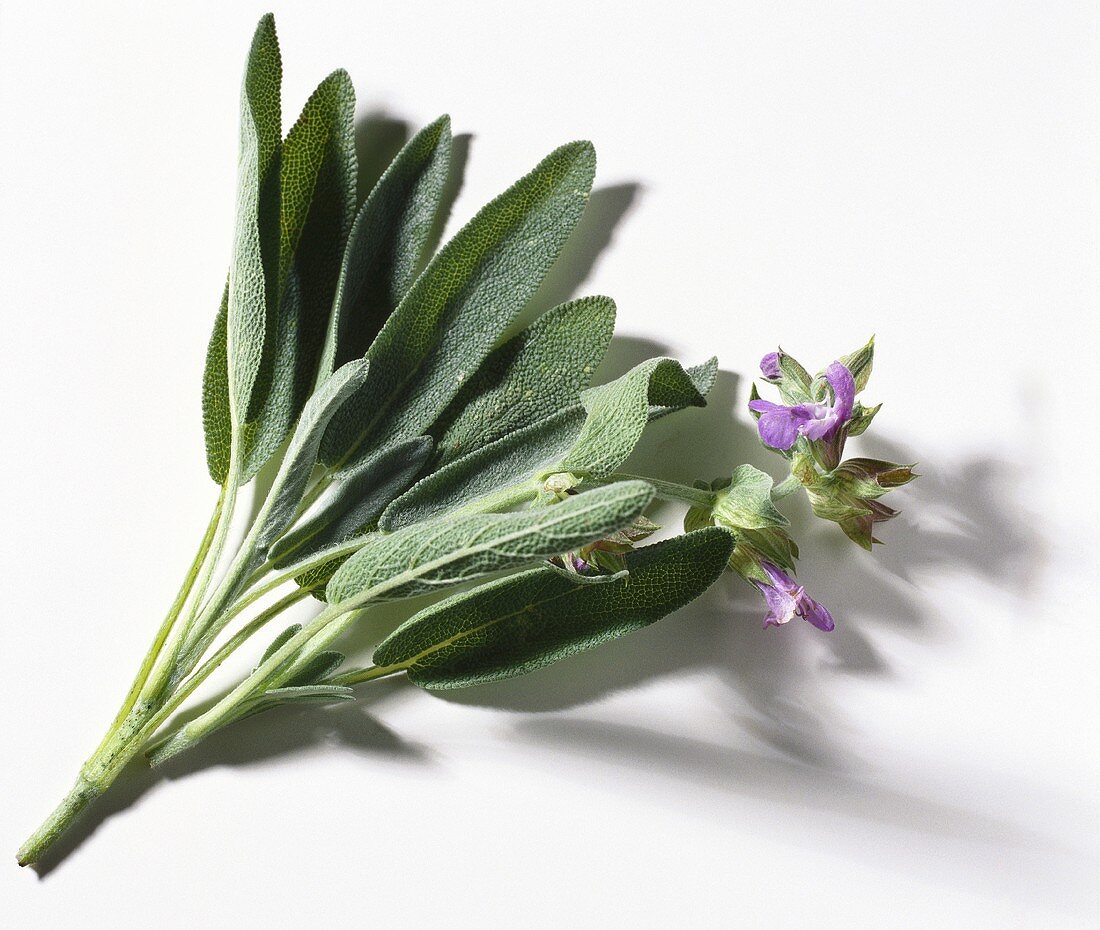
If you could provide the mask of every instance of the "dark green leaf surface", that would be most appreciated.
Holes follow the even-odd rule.
[[[352,609],[370,599],[408,597],[498,571],[531,563],[591,542],[629,524],[653,500],[653,487],[639,480],[591,490],[552,506],[512,513],[471,515],[429,525],[417,524],[391,534],[372,534],[335,574],[326,591],[329,604],[340,604]],[[385,582],[390,585],[383,593],[374,590]]]
[[[547,566],[486,584],[428,607],[401,626],[377,648],[372,661],[380,667],[405,667],[412,682],[429,689],[458,688],[521,675],[650,624],[694,600],[721,575],[733,548],[733,535],[713,526],[627,554],[628,575],[602,584],[580,584]]]
[[[411,524],[436,518],[502,490],[529,485],[534,496],[538,474],[555,469],[576,441],[585,421],[585,409],[579,404],[510,434],[453,462],[421,480],[392,503],[382,515],[379,524],[383,530],[392,531]]]
[[[566,303],[547,312],[525,329],[493,352],[453,401],[432,432],[438,437],[437,460],[441,466],[523,427],[540,420],[574,404],[579,393],[590,384],[593,373],[605,355],[613,333],[616,307],[609,297],[588,297]]]
[[[322,446],[322,462],[337,469],[345,466],[365,441],[380,446],[425,433],[483,361],[538,287],[582,214],[595,171],[595,155],[590,143],[575,143],[559,148],[511,188],[486,206],[437,254],[384,325],[367,354],[373,364],[368,382],[332,423]]]
[[[408,488],[431,454],[432,442],[429,437],[418,437],[398,444],[369,457],[343,478],[330,486],[314,507],[310,517],[278,541],[270,550],[270,559],[278,568],[311,558],[356,536],[375,523],[387,505]]]
[[[322,372],[364,354],[421,269],[427,242],[439,210],[449,168],[452,142],[449,117],[444,116],[423,129],[405,145],[371,191],[357,214],[342,261],[338,286],[321,365]]]
[[[280,175],[279,272],[277,299],[269,303],[263,363],[253,392],[245,437],[242,481],[248,481],[282,444],[318,378],[318,363],[335,293],[338,272],[354,208],[356,166],[353,136],[354,91],[346,71],[337,71],[325,79],[313,93],[283,144]]]

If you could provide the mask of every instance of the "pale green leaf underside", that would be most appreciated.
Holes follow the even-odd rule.
[[[394,311],[367,352],[373,366],[367,384],[334,420],[322,445],[322,462],[339,470],[365,441],[380,446],[425,433],[479,366],[534,293],[557,256],[584,209],[594,174],[595,156],[590,143],[575,143],[559,148],[503,194],[486,206],[435,256]]]
[[[721,575],[731,553],[734,539],[726,530],[711,527],[637,550],[627,555],[628,575],[602,584],[580,584],[547,566],[489,583],[448,598],[418,613],[394,632],[375,651],[372,662],[381,667],[405,666],[411,681],[430,690],[458,688],[521,675],[650,624],[694,600]]]
[[[745,464],[735,468],[730,485],[723,491],[714,513],[726,524],[751,529],[788,526],[790,522],[775,507],[771,499],[773,480],[769,475],[750,465]]]
[[[653,500],[653,488],[644,482],[632,481],[592,490],[551,506],[511,513],[470,515],[434,524],[417,524],[391,534],[371,534],[360,549],[343,564],[329,583],[326,594],[330,604],[340,604],[352,609],[370,599],[408,597],[495,572],[528,564],[598,539],[625,526]]]

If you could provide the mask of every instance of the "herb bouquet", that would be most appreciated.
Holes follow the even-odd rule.
[[[870,549],[874,524],[894,514],[879,498],[914,477],[909,466],[842,456],[845,440],[866,430],[878,410],[855,400],[871,373],[873,344],[841,358],[815,377],[784,352],[764,356],[762,378],[777,388],[782,403],[751,399],[762,442],[788,460],[791,476],[781,483],[745,464],[720,481],[690,487],[619,472],[648,422],[686,407],[702,406],[717,372],[716,359],[690,369],[667,357],[648,360],[611,383],[588,386],[611,338],[616,308],[607,297],[582,298],[549,310],[516,335],[508,335],[582,215],[593,180],[596,155],[587,141],[563,145],[487,206],[428,260],[428,245],[441,205],[452,143],[446,116],[424,128],[404,146],[361,205],[355,204],[354,93],[346,72],[336,71],[321,83],[284,139],[280,97],[281,59],[271,16],[258,25],[248,58],[242,96],[237,212],[232,260],[206,360],[202,397],[208,468],[220,491],[200,548],[110,727],[61,804],[17,853],[20,864],[33,863],[139,752],[155,766],[235,721],[287,703],[353,701],[355,685],[402,673],[423,689],[459,688],[525,673],[654,622],[696,598],[729,568],[760,590],[768,625],[802,617],[823,631],[833,629],[833,617],[792,578],[797,549],[775,500],[804,489],[815,512]],[[204,713],[177,724],[172,716],[219,665],[290,605],[312,596],[325,604],[312,620],[271,637],[250,673]],[[379,603],[461,585],[463,590],[422,609],[379,644],[368,667],[346,668],[336,641]],[[227,551],[231,522],[243,488],[269,462],[275,476],[236,554]],[[637,547],[656,527],[643,516],[655,497],[687,504],[684,535]]]

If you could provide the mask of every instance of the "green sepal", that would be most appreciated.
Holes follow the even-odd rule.
[[[866,407],[857,401],[854,406],[852,415],[844,429],[847,436],[859,436],[866,431],[881,408],[881,403],[873,407]]]
[[[775,507],[771,500],[770,493],[774,483],[771,477],[757,468],[746,464],[735,469],[728,484],[717,492],[717,499],[712,511],[715,523],[737,530],[787,526],[790,522]]]

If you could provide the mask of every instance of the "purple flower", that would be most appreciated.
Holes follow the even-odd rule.
[[[758,424],[759,435],[767,445],[780,450],[791,449],[800,434],[811,440],[832,440],[851,416],[856,391],[853,376],[847,368],[838,361],[826,368],[825,377],[831,389],[832,399],[819,403],[806,403],[793,406],[786,406],[760,399],[749,402],[750,409],[761,414]]]
[[[764,356],[760,363],[760,368],[764,378],[771,381],[775,381],[781,379],[781,371],[778,352],[773,352]]]
[[[830,631],[834,629],[834,621],[829,611],[806,594],[804,589],[780,569],[765,560],[760,564],[771,580],[769,584],[755,579],[755,584],[766,600],[769,610],[764,620],[764,626],[785,624],[797,615],[823,631]]]

